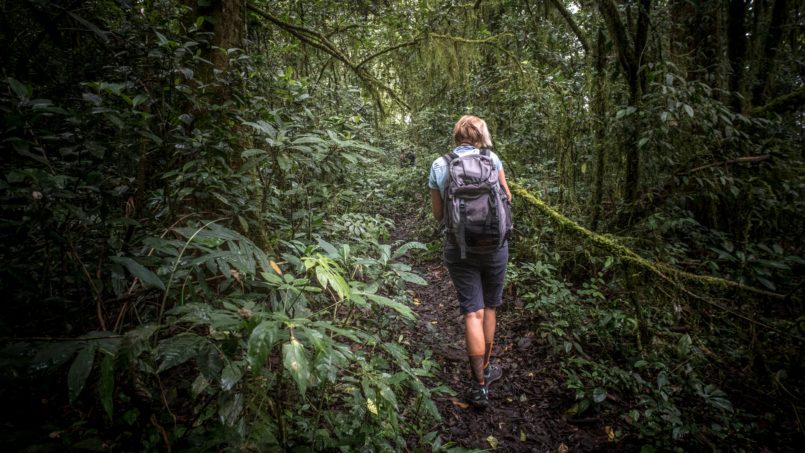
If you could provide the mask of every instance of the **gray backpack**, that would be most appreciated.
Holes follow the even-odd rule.
[[[512,229],[511,206],[508,199],[499,182],[498,173],[488,150],[483,148],[479,154],[466,154],[459,156],[453,152],[443,156],[447,164],[447,175],[444,205],[444,218],[447,240],[459,246],[462,259],[466,258],[467,251],[474,253],[491,253],[503,246]]]

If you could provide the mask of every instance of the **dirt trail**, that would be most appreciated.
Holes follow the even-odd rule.
[[[504,304],[498,311],[498,326],[492,360],[500,364],[504,373],[502,378],[490,385],[490,407],[484,411],[476,411],[467,404],[466,391],[470,377],[464,343],[462,319],[459,313],[455,292],[446,269],[439,260],[412,264],[419,275],[427,280],[428,286],[409,286],[419,303],[412,306],[418,317],[417,321],[407,328],[406,337],[420,340],[411,342],[412,353],[430,350],[434,361],[440,365],[429,385],[446,384],[456,392],[455,397],[441,396],[434,398],[443,420],[431,428],[440,432],[445,441],[452,441],[465,448],[490,449],[495,442],[500,451],[558,452],[591,451],[623,451],[619,446],[608,441],[605,421],[597,418],[571,420],[564,413],[572,404],[572,395],[564,386],[564,377],[559,367],[558,358],[535,332],[538,321],[508,294],[504,294]],[[399,218],[392,240],[412,241],[413,221]]]

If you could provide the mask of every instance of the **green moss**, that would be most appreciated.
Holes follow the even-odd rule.
[[[658,263],[645,259],[629,248],[605,236],[593,232],[566,217],[529,192],[525,188],[514,182],[509,183],[512,192],[555,222],[565,230],[578,236],[585,241],[621,259],[674,285],[687,292],[684,283],[689,282],[713,289],[732,289],[770,298],[783,299],[784,295],[756,288],[725,279],[709,276],[694,274],[677,269],[662,263]]]

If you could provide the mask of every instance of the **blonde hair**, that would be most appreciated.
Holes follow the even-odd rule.
[[[489,148],[493,147],[491,137],[486,122],[482,119],[478,117],[470,115],[463,115],[455,125],[453,133],[455,142],[458,145],[465,143],[470,144],[478,148]]]

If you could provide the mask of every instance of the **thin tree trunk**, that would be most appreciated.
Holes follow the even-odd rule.
[[[728,15],[728,31],[727,54],[731,70],[731,74],[729,84],[729,88],[732,93],[732,100],[731,105],[736,112],[743,112],[743,104],[741,96],[744,85],[744,68],[747,46],[745,19],[746,7],[745,0],[730,0]]]
[[[594,120],[594,133],[595,165],[591,203],[592,210],[591,229],[596,232],[600,218],[603,195],[603,185],[605,170],[605,148],[604,144],[605,134],[605,99],[604,95],[605,63],[605,38],[603,30],[599,28],[598,32],[595,52],[593,106]]]

